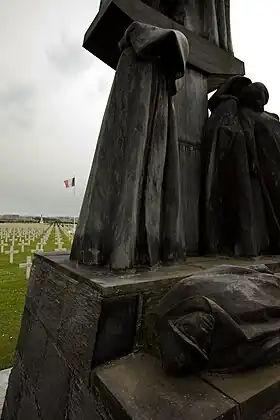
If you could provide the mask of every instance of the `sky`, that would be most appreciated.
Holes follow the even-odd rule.
[[[91,0],[0,0],[0,214],[9,213],[36,215],[78,215],[82,201],[107,100],[114,75],[113,70],[82,48],[83,36],[98,11],[99,1]],[[231,0],[231,16],[232,34],[235,56],[245,62],[246,74],[253,80],[265,83],[270,93],[270,101],[266,109],[272,112],[280,113],[279,57],[278,51],[280,4],[279,0]],[[75,196],[73,189],[65,189],[63,180],[76,176]]]

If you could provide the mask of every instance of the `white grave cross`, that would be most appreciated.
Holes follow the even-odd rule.
[[[27,256],[26,261],[26,263],[23,263],[19,264],[20,269],[21,268],[25,268],[26,270],[26,279],[29,279],[32,265],[32,260],[30,256]]]
[[[13,264],[14,257],[14,253],[15,254],[19,252],[18,250],[14,250],[13,246],[11,246],[9,251],[5,251],[5,254],[10,255],[10,261],[9,259],[10,264]]]

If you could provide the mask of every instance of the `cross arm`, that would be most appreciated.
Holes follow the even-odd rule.
[[[101,8],[85,35],[83,47],[114,69],[116,68],[120,53],[118,44],[128,26],[134,21],[138,21],[149,24],[168,29],[174,29],[179,30],[186,35],[190,45],[189,64],[204,73],[208,75],[209,91],[213,90],[229,77],[235,75],[245,75],[244,63],[222,49],[216,46],[211,42],[197,35],[151,7],[145,4],[140,0],[112,0]]]

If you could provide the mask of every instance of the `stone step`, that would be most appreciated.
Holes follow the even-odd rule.
[[[119,420],[142,420],[146,419],[157,420],[177,420],[181,419],[192,420],[209,420],[220,419],[229,420],[234,419],[237,406],[236,402],[224,395],[202,379],[196,376],[174,378],[166,376],[158,360],[147,354],[139,353],[130,355],[102,367],[97,367],[94,382],[99,391],[104,407],[108,413],[108,418]]]
[[[98,390],[98,394],[101,399],[104,412],[108,412],[108,419],[119,420],[142,420],[146,419],[157,420],[215,420],[280,420],[280,365],[267,367],[238,375],[218,375],[202,374],[198,376],[179,377],[175,378],[167,376],[162,369],[159,361],[148,354],[136,353],[97,368],[94,375],[93,382]]]

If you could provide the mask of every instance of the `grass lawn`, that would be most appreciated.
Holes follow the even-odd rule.
[[[0,254],[0,370],[12,366],[13,362],[13,356],[17,341],[21,321],[21,317],[24,306],[28,280],[25,277],[25,269],[19,268],[19,264],[25,262],[27,256],[33,256],[31,250],[35,248],[39,238],[36,241],[25,247],[25,252],[14,255],[14,264],[9,264],[9,255]],[[55,243],[55,229],[53,228],[47,243],[44,248],[44,252],[53,251],[57,246]],[[71,245],[67,236],[60,230],[61,235],[64,241],[63,247],[69,249]],[[14,249],[20,251],[21,247],[15,242]]]

